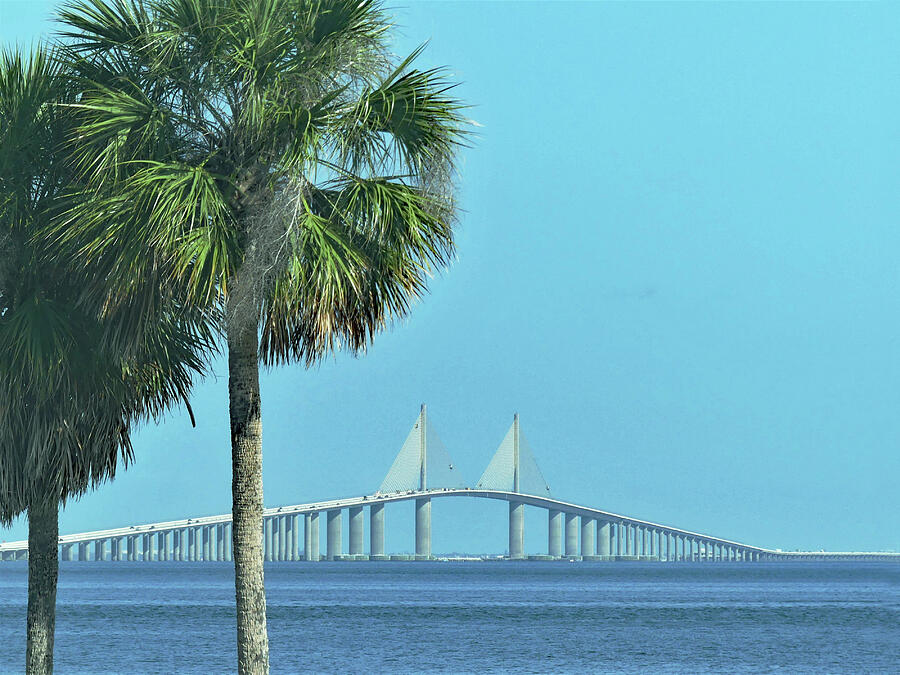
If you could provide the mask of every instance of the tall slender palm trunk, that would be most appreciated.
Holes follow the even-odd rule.
[[[244,313],[230,308],[227,326],[229,373],[229,393],[233,480],[233,550],[235,570],[237,621],[238,671],[241,675],[264,675],[269,672],[262,539],[263,488],[262,481],[262,435],[258,351],[258,329],[253,312]]]
[[[58,502],[54,499],[31,502],[28,506],[29,538],[28,543],[28,596],[27,621],[26,674],[31,675],[42,675],[52,673],[55,625],[55,610],[58,575]]]

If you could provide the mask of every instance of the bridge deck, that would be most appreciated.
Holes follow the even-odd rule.
[[[377,494],[269,508],[264,510],[264,517],[319,512],[367,505],[409,501],[426,497],[433,499],[455,497],[482,498],[517,502],[618,524],[632,525],[659,531],[663,533],[701,540],[713,544],[720,544],[752,552],[788,558],[819,556],[824,558],[855,557],[873,557],[897,556],[900,560],[900,554],[868,553],[784,552],[746,544],[739,542],[576,504],[549,497],[528,495],[500,490],[460,488],[444,488],[424,490],[411,490],[399,493]],[[223,514],[131,526],[59,536],[59,545],[83,543],[118,537],[168,532],[185,528],[231,523],[231,514]],[[0,544],[0,552],[20,551],[27,550],[27,541],[16,541]]]

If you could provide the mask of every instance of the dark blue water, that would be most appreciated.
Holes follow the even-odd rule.
[[[272,672],[375,672],[844,673],[900,673],[900,569],[896,564],[802,563],[785,564],[489,563],[285,563],[266,565]],[[227,563],[65,563],[61,566],[55,662],[59,673],[225,673],[234,671],[235,653],[232,567]],[[27,572],[24,562],[0,564],[0,672],[22,672]]]

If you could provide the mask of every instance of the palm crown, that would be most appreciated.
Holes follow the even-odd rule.
[[[229,307],[262,328],[261,357],[269,363],[295,358],[311,360],[336,344],[360,349],[387,319],[407,312],[410,300],[424,291],[427,275],[452,256],[452,202],[449,191],[454,147],[462,138],[460,110],[441,71],[411,69],[414,54],[392,69],[387,51],[383,16],[375,1],[187,0],[163,3],[89,0],[62,12],[62,20],[74,29],[65,34],[87,88],[80,102],[80,168],[102,196],[71,213],[69,238],[86,235],[80,251],[92,259],[115,247],[122,276],[142,275],[148,248],[201,303],[229,299]]]

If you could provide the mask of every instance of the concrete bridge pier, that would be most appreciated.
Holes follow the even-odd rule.
[[[431,559],[431,498],[416,498],[416,505],[415,528],[415,554],[417,559]]]
[[[370,559],[376,560],[385,558],[384,545],[384,503],[371,504],[369,508],[370,524]]]
[[[630,556],[634,555],[633,525],[629,524],[625,524],[624,528],[625,530],[624,555]]]
[[[326,512],[327,521],[326,532],[326,557],[329,562],[341,558],[342,552],[341,509],[334,509]]]
[[[224,524],[219,524],[215,526],[216,536],[216,560],[222,563],[225,559],[225,544],[224,531],[225,529]]]
[[[299,515],[293,514],[290,518],[291,541],[290,558],[291,561],[299,561]]]
[[[562,554],[561,540],[562,536],[562,512],[555,509],[548,509],[548,555],[554,558],[560,558]]]
[[[318,562],[320,559],[319,536],[319,512],[313,512],[305,514],[304,533],[304,560],[310,562]]]
[[[615,556],[621,556],[625,555],[624,542],[624,524],[620,521],[614,525],[616,531],[615,536]]]
[[[104,560],[105,554],[105,540],[100,539],[94,542],[94,561],[100,561]]]
[[[509,522],[508,545],[509,558],[519,560],[524,559],[524,503],[513,501],[509,501]]]
[[[211,560],[211,526],[205,526],[202,528],[203,546],[203,561],[207,562]]]
[[[362,506],[350,507],[348,512],[349,526],[349,555],[364,555],[364,515]]]
[[[233,561],[233,524],[228,521],[225,525],[224,537],[225,539],[225,559],[228,563]]]
[[[566,512],[564,517],[565,523],[565,557],[574,557],[578,555],[578,529],[577,514]]]
[[[597,520],[597,555],[607,558],[611,555],[610,547],[611,539],[611,529],[609,521],[605,521]]]
[[[87,553],[87,543],[78,543],[78,561],[84,562],[88,560]]]
[[[283,562],[288,559],[289,546],[288,545],[288,539],[290,532],[288,524],[288,515],[283,515],[278,518],[278,560]]]
[[[581,518],[581,555],[583,558],[587,556],[594,557],[597,553],[595,535],[595,531],[597,526],[597,522],[594,518],[583,516]]]
[[[273,525],[272,518],[269,517],[264,520],[264,561],[269,562],[273,561],[273,550],[274,546],[273,539]]]
[[[60,550],[59,558],[64,561],[70,561],[72,558],[72,544],[64,544],[60,546],[61,552]]]

